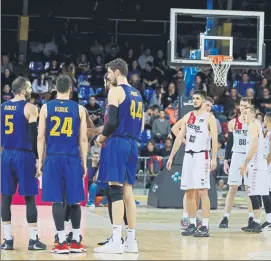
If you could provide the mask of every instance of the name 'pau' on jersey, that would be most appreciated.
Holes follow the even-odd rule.
[[[194,151],[192,152],[209,151],[210,149],[210,134],[207,125],[207,119],[210,113],[206,112],[199,116],[197,116],[193,113],[195,112],[191,112],[189,118],[187,122],[187,126],[186,141],[185,151]]]
[[[239,118],[237,117],[235,120],[233,132],[233,143],[232,152],[241,153],[246,153],[246,144],[248,132],[248,127],[246,123],[241,122]]]

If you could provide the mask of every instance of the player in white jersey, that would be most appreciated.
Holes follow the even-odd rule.
[[[215,117],[207,111],[203,105],[207,94],[203,91],[196,91],[193,95],[193,101],[194,111],[190,112],[184,116],[180,131],[176,138],[170,155],[167,164],[167,169],[171,169],[173,158],[183,142],[186,135],[186,142],[185,153],[183,161],[181,183],[181,189],[186,191],[188,212],[190,219],[190,224],[186,230],[181,233],[184,236],[209,237],[209,227],[210,205],[210,201],[208,193],[208,189],[210,189],[210,171],[213,171],[217,165],[217,156],[218,142],[217,125]],[[198,190],[202,203],[202,226],[199,228],[196,227],[196,215],[197,207],[195,198],[197,189]],[[212,160],[210,160],[209,149],[210,151],[210,135],[212,140]]]
[[[267,181],[268,177],[267,164],[267,158],[268,154],[265,148],[265,139],[262,128],[261,124],[255,118],[256,113],[254,108],[250,107],[244,110],[244,119],[248,126],[248,133],[246,145],[246,156],[244,161],[240,169],[241,175],[248,175],[248,194],[251,200],[254,213],[254,219],[252,223],[252,227],[245,230],[246,231],[257,233],[260,233],[262,230],[260,219],[260,214],[261,200],[262,196],[267,196],[270,202],[269,193],[269,185]],[[271,203],[267,207],[271,207]]]
[[[240,167],[243,162],[245,158],[246,150],[246,141],[248,129],[247,125],[244,121],[243,116],[244,110],[252,105],[248,98],[242,98],[240,102],[240,115],[236,118],[231,120],[228,125],[228,137],[227,146],[225,154],[224,165],[224,172],[229,175],[228,179],[229,191],[226,198],[224,213],[224,217],[219,225],[219,228],[228,228],[229,216],[233,206],[235,196],[239,186],[242,185],[242,177],[240,174]],[[249,216],[248,226],[252,225],[254,215],[250,199],[247,195],[247,202],[248,206]],[[247,191],[247,178],[245,175],[244,179],[244,183]],[[231,163],[229,168],[229,160]],[[241,229],[245,229],[245,227]]]
[[[181,225],[181,229],[184,230],[189,226],[189,217],[187,209],[187,203],[186,194],[184,194],[183,201],[183,216],[180,223]],[[181,119],[175,123],[171,130],[173,134],[174,134],[176,138],[177,136],[180,131],[183,118]],[[210,112],[214,103],[214,100],[210,97],[207,96],[205,101],[204,104],[205,108],[207,112]],[[200,193],[196,193],[196,203],[198,209],[199,207],[200,199],[199,194]],[[202,223],[198,216],[198,210],[197,212],[197,220],[196,218],[197,227],[201,226]]]

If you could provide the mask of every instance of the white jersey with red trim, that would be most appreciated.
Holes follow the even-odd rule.
[[[233,131],[233,143],[232,152],[241,153],[245,153],[246,151],[246,143],[248,131],[248,127],[246,123],[242,122],[238,117],[236,117]]]
[[[205,112],[201,115],[200,116],[196,116],[194,112],[191,112],[186,126],[187,127],[185,151],[199,152],[202,151],[209,151],[210,149],[210,136],[209,131],[207,125],[207,119],[209,115],[209,112]]]

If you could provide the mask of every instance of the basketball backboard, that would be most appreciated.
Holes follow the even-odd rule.
[[[208,55],[228,55],[233,57],[231,68],[263,68],[265,64],[264,24],[264,12],[257,12],[222,10],[194,9],[176,9],[172,8],[170,12],[170,39],[168,43],[168,57],[170,65],[187,66],[192,66],[199,67],[209,65]]]

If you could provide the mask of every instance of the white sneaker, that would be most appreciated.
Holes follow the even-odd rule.
[[[94,250],[95,253],[99,253],[114,254],[122,254],[123,252],[123,245],[121,241],[117,242],[116,242],[111,239],[106,243],[106,244],[100,247],[95,247]]]
[[[131,241],[127,241],[127,239],[124,243],[124,252],[129,253],[136,253],[140,252],[138,250],[138,245],[136,240]]]

